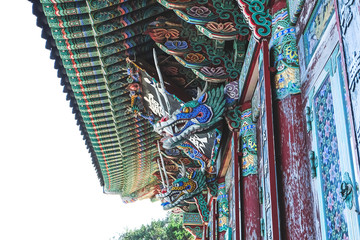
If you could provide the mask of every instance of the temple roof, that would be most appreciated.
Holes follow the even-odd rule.
[[[255,21],[259,15],[251,6],[256,3],[229,1],[224,4],[218,4],[218,0],[201,3],[190,1],[174,4],[164,0],[30,0],[33,4],[33,11],[37,18],[37,25],[43,29],[42,37],[46,39],[46,48],[51,51],[50,57],[55,60],[55,65],[74,114],[92,158],[101,185],[105,193],[120,194],[126,203],[139,199],[152,197],[165,185],[158,165],[159,151],[163,151],[158,142],[161,132],[155,133],[152,124],[161,119],[165,119],[185,102],[197,96],[196,88],[215,88],[234,81],[233,91],[242,90],[255,47],[261,38],[269,37],[271,22],[266,3],[262,3],[260,11],[263,21]],[[211,143],[202,154],[208,159],[215,157],[222,133],[211,134]],[[167,168],[172,169],[169,174],[176,175],[177,164],[183,163],[183,156],[177,155],[179,162],[170,164]],[[166,102],[167,114],[161,102]],[[151,97],[157,98],[158,102],[152,102]],[[158,50],[152,51],[156,45]],[[191,158],[191,154],[184,154]]]
[[[55,66],[67,97],[92,158],[100,183],[106,193],[116,193],[129,198],[135,195],[138,199],[140,193],[149,193],[150,189],[157,183],[157,178],[152,175],[156,171],[157,165],[151,160],[158,155],[156,144],[152,143],[159,138],[148,121],[135,117],[128,110],[131,105],[131,100],[126,87],[129,83],[128,78],[126,58],[135,58],[137,54],[145,58],[150,56],[154,43],[150,37],[142,34],[146,29],[147,25],[151,22],[160,14],[168,10],[154,1],[142,0],[92,0],[88,1],[78,0],[30,0],[33,4],[33,12],[37,17],[37,25],[42,28],[42,36],[46,41],[46,48],[51,51],[50,58],[55,60]]]

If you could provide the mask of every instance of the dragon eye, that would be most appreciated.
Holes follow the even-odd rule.
[[[187,113],[192,112],[192,108],[190,107],[184,107],[182,111],[182,112]]]

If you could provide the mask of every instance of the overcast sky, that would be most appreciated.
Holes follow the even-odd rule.
[[[45,47],[45,40],[41,38],[41,30],[36,25],[36,19],[32,12],[31,2],[23,0],[13,0],[0,2],[1,37],[0,42],[1,49],[0,60],[1,79],[0,92],[0,182],[1,186],[0,203],[0,239],[9,240],[15,239],[58,240],[100,240],[109,238],[126,227],[131,228],[150,222],[152,218],[164,217],[166,212],[161,209],[159,202],[152,204],[147,200],[125,205],[118,196],[103,194],[88,152],[65,95],[54,67],[54,61],[49,59],[50,52]]]

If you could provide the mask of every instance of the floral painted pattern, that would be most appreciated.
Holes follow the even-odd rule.
[[[148,31],[148,33],[155,42],[161,42],[166,39],[166,40],[171,39],[178,39],[180,34],[179,30],[175,29],[164,29],[161,28],[157,29],[153,29]]]
[[[191,7],[191,8],[187,10],[187,12],[190,16],[197,17],[201,17],[203,18],[208,16],[212,13],[211,12],[207,7],[203,6],[195,6]]]
[[[202,54],[198,53],[190,53],[186,55],[185,59],[187,62],[194,63],[200,63],[204,61],[205,59],[205,58]]]
[[[165,45],[168,49],[173,50],[184,50],[188,48],[188,45],[186,41],[180,41],[178,40],[172,41],[168,40],[170,41],[165,42]]]
[[[334,117],[333,99],[332,96],[330,82],[328,78],[319,89],[314,98],[316,117],[316,130],[318,141],[319,157],[320,169],[324,207],[323,212],[324,210],[326,225],[326,234],[328,239],[348,239],[348,228],[343,213],[345,207],[340,192],[340,188],[342,180],[339,162],[339,157],[338,142]]]
[[[236,31],[236,27],[235,29],[233,22],[219,23],[214,22],[210,22],[206,24],[206,27],[210,30],[214,32],[220,33],[227,33],[234,32]]]
[[[201,71],[204,74],[208,76],[217,77],[221,76],[226,75],[226,73],[224,67],[206,67],[208,66],[201,68],[200,72]]]

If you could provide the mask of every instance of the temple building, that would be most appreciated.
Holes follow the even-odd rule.
[[[183,216],[184,226],[197,239],[249,240],[254,239],[360,239],[359,155],[360,151],[360,2],[355,0],[103,0],[30,0],[50,53],[84,139],[104,193],[120,195],[123,202],[128,203],[145,199],[157,201],[164,209]]]

